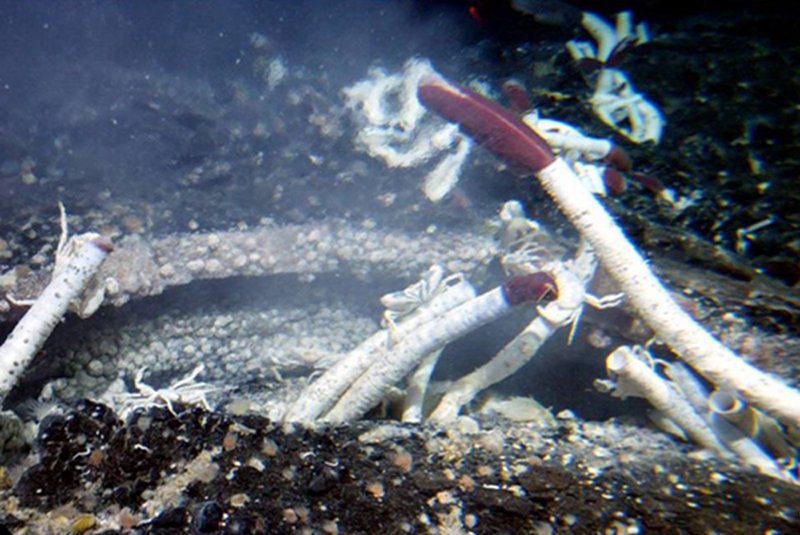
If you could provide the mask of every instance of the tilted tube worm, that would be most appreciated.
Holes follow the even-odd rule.
[[[71,238],[65,249],[73,250],[64,266],[54,270],[51,281],[0,347],[0,402],[7,395],[26,367],[43,345],[55,327],[61,320],[69,308],[70,302],[79,297],[99,268],[105,258],[112,251],[112,246],[98,234],[88,233]]]

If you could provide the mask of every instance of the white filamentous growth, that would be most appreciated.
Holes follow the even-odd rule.
[[[458,181],[460,170],[464,163],[471,149],[472,144],[469,138],[463,137],[458,141],[456,151],[446,155],[436,166],[431,172],[426,175],[422,188],[427,198],[433,202],[438,202],[448,194],[455,186]]]
[[[615,27],[613,27],[603,19],[597,15],[589,12],[584,12],[581,21],[582,25],[596,42],[596,58],[604,62],[609,59],[612,52],[621,39],[628,36],[619,37]]]
[[[636,92],[633,84],[625,73],[618,69],[610,68],[604,68],[599,74],[594,92],[590,100],[593,109],[600,119],[608,125],[635,143],[641,143],[645,141],[651,141],[657,144],[660,140],[665,123],[664,117],[658,108],[641,94]]]
[[[721,444],[704,419],[696,413],[688,401],[666,380],[662,378],[650,367],[636,356],[628,346],[621,346],[608,356],[606,362],[608,370],[631,385],[635,385],[635,391],[650,402],[655,407],[681,428],[696,442],[706,448],[722,453],[726,451],[725,447]]]
[[[360,125],[356,141],[357,145],[373,157],[380,158],[390,167],[415,167],[446,152],[458,142],[458,156],[453,155],[439,172],[440,179],[457,180],[460,166],[471,145],[462,143],[464,136],[452,125],[436,126],[424,120],[426,110],[416,97],[417,86],[423,77],[437,74],[428,61],[414,58],[406,62],[402,72],[390,74],[381,69],[371,69],[368,78],[342,90],[347,108],[352,111]],[[455,174],[451,177],[443,177],[445,171]]]
[[[97,233],[86,233],[72,238],[63,249],[71,252],[66,263],[54,270],[52,279],[39,297],[19,322],[0,348],[0,401],[6,396],[26,367],[40,349],[55,327],[66,313],[71,301],[78,298],[97,271],[111,248]]]
[[[322,419],[331,423],[341,423],[359,418],[383,398],[388,388],[403,379],[424,356],[435,350],[483,325],[500,317],[512,309],[510,305],[506,302],[502,288],[498,287],[449,311],[443,315],[411,332],[389,351],[353,384]]]
[[[563,122],[552,119],[540,118],[537,112],[532,112],[522,116],[522,121],[538,133],[557,154],[562,152],[567,160],[578,159],[593,161],[599,160],[607,156],[613,146],[609,140],[589,137],[573,126]]]
[[[678,306],[650,269],[620,228],[593,195],[580,186],[578,179],[564,161],[558,159],[537,173],[541,185],[581,234],[592,246],[600,263],[615,280],[631,305],[650,328],[686,362],[719,388],[730,390],[749,403],[769,413],[795,428],[800,428],[800,392],[748,364],[721,343]]]
[[[421,166],[438,159],[436,167],[427,174],[422,192],[433,202],[438,202],[454,188],[472,144],[455,125],[431,121],[416,94],[419,83],[425,76],[438,76],[429,61],[413,57],[404,66],[402,72],[388,73],[381,69],[370,69],[368,78],[343,89],[346,107],[350,110],[359,126],[355,142],[359,148],[393,168],[409,168]]]
[[[597,46],[585,41],[568,41],[565,46],[575,62],[589,58],[600,62],[603,66],[597,79],[594,93],[591,99],[592,108],[602,121],[635,143],[642,143],[646,141],[659,142],[664,126],[664,119],[659,109],[641,94],[637,93],[627,75],[609,64],[615,54],[627,47],[642,44],[649,40],[647,29],[643,23],[638,24],[633,29],[631,12],[624,12],[617,14],[615,27],[596,15],[588,12],[583,14],[582,25],[593,38]]]

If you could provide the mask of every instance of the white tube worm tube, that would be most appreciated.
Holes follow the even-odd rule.
[[[711,394],[708,400],[708,406],[714,413],[722,416],[748,436],[753,438],[756,434],[758,425],[756,412],[750,407],[728,392],[721,390],[717,390]]]
[[[723,454],[726,450],[704,420],[668,381],[659,376],[656,372],[636,356],[628,346],[620,346],[606,358],[606,366],[609,371],[635,386],[637,391],[655,407],[683,429],[695,442],[706,448]]]
[[[333,423],[340,423],[359,418],[381,400],[388,388],[402,379],[424,355],[431,352],[464,335],[478,327],[498,318],[510,310],[511,306],[505,300],[499,287],[450,311],[439,318],[422,326],[402,339],[396,346],[389,351],[350,387],[322,420]]]
[[[422,421],[424,414],[425,399],[431,376],[442,353],[442,348],[429,354],[424,357],[417,368],[408,380],[408,385],[404,399],[402,416],[401,421],[409,423],[418,423]]]
[[[784,436],[779,426],[775,420],[754,409],[729,392],[718,390],[711,394],[708,400],[708,407],[714,413],[723,417],[749,437],[768,450],[774,458],[793,458],[798,454]]]
[[[463,406],[471,402],[476,395],[490,386],[499,382],[515,373],[534,356],[544,343],[558,329],[557,325],[552,324],[542,317],[538,315],[532,322],[488,362],[459,380],[449,388],[429,418],[430,421],[442,425],[448,424],[455,420]]]
[[[536,174],[541,185],[579,232],[593,247],[600,263],[617,283],[634,309],[646,324],[684,361],[719,388],[730,390],[747,402],[781,420],[790,427],[789,432],[797,433],[800,428],[800,391],[748,364],[726,347],[679,307],[620,228],[596,198],[582,186],[579,179],[564,161],[555,157],[546,142],[517,117],[498,105],[467,89],[449,83],[441,78],[431,77],[421,79],[417,94],[424,105],[448,120],[456,122],[475,140],[507,162]]]
[[[505,284],[453,309],[409,334],[379,360],[350,387],[322,420],[331,423],[341,423],[360,417],[381,400],[387,389],[404,378],[425,355],[470,332],[475,329],[504,315],[514,306],[526,301],[537,300],[552,289],[552,279],[543,272],[514,278]]]
[[[541,135],[555,151],[578,151],[582,157],[588,160],[599,160],[605,157],[614,146],[608,139],[594,138],[585,135],[573,126],[556,120],[539,118],[537,113],[529,113],[522,117],[523,121]]]
[[[669,362],[664,369],[664,373],[690,403],[697,413],[704,417],[709,413],[708,401],[709,395],[708,391],[697,376],[684,364],[680,362]]]
[[[112,249],[111,245],[98,234],[88,233],[71,238],[63,249],[67,255],[66,263],[54,270],[52,279],[35,302],[19,322],[0,348],[0,400],[4,399],[26,367],[43,345],[57,324],[61,321],[71,302],[79,297],[99,268],[106,256]]]
[[[617,44],[634,35],[632,31],[633,26],[632,21],[632,13],[629,11],[624,11],[617,14],[615,28],[615,37]]]
[[[626,299],[650,328],[687,363],[718,387],[733,391],[744,400],[779,418],[795,428],[800,428],[800,392],[748,364],[717,340],[682,309],[678,305],[655,276],[620,228],[593,195],[580,186],[580,182],[564,161],[557,159],[537,173],[541,184],[583,236],[590,242],[601,264],[625,293]]]
[[[472,401],[478,393],[514,374],[533,357],[549,338],[562,326],[569,322],[585,304],[585,285],[580,277],[568,271],[562,267],[553,273],[558,287],[558,298],[545,306],[540,315],[533,319],[523,331],[507,344],[489,361],[454,383],[447,391],[430,417],[430,421],[443,425],[452,422],[458,415],[462,407]],[[590,268],[592,272],[594,265]]]
[[[306,388],[288,410],[284,418],[287,422],[311,423],[332,406],[347,388],[385,352],[394,335],[399,341],[422,326],[451,309],[467,301],[474,296],[473,292],[454,289],[457,291],[446,291],[434,297],[426,306],[422,307],[398,324],[393,334],[387,329],[383,329],[370,337],[342,358]]]
[[[787,481],[797,483],[788,475],[780,467],[757,443],[721,415],[713,412],[710,415],[710,424],[716,436],[744,462],[755,467],[764,474]]]

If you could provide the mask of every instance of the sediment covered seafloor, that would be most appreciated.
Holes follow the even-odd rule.
[[[718,533],[791,532],[800,529],[799,488],[705,454],[652,428],[642,403],[612,399],[593,390],[592,380],[604,376],[604,350],[588,338],[602,334],[616,343],[644,342],[650,334],[601,311],[585,315],[571,347],[564,332],[552,340],[534,362],[496,389],[496,396],[531,396],[552,411],[504,415],[479,410],[446,428],[395,423],[390,405],[351,426],[311,430],[274,423],[317,364],[345,352],[379,328],[381,295],[403,288],[434,262],[465,274],[480,288],[501,280],[493,219],[503,201],[523,198],[529,214],[567,243],[575,236],[538,187],[506,170],[486,152],[474,151],[462,174],[456,198],[432,205],[419,191],[423,172],[391,169],[354,148],[354,128],[339,90],[364,76],[375,61],[395,70],[410,56],[424,56],[451,78],[497,85],[510,76],[524,79],[540,112],[578,125],[597,137],[614,135],[586,107],[587,84],[562,47],[571,31],[550,29],[520,46],[461,34],[449,48],[433,47],[433,36],[445,30],[433,23],[388,56],[361,57],[340,70],[317,48],[305,58],[266,14],[254,15],[248,25],[198,10],[183,32],[159,26],[190,15],[164,12],[150,34],[142,17],[109,7],[68,18],[44,31],[53,14],[40,7],[11,13],[11,21],[29,20],[32,34],[6,29],[15,77],[2,97],[3,136],[0,140],[0,212],[0,268],[3,292],[17,299],[37,296],[48,279],[58,233],[56,200],[66,203],[72,232],[99,230],[117,245],[102,272],[116,281],[100,311],[83,322],[71,316],[54,334],[3,408],[16,413],[3,430],[0,523],[14,533],[376,533],[586,533],[615,532]],[[639,172],[651,174],[686,196],[699,191],[696,202],[678,213],[633,182],[622,196],[603,200],[686,308],[724,342],[755,364],[797,386],[800,375],[797,179],[797,50],[779,16],[756,12],[649,19],[654,42],[632,49],[623,64],[640,89],[660,104],[668,123],[659,146],[625,144]],[[145,383],[164,387],[201,363],[204,381],[216,387],[212,412],[196,406],[139,410],[124,421],[96,399],[115,382],[129,386],[136,372],[146,367]],[[531,311],[516,314],[446,350],[437,379],[446,385],[492,354],[530,318]],[[4,299],[0,304],[3,336],[25,310]],[[154,58],[141,59],[125,42],[135,37],[154,40]],[[774,222],[741,242],[740,229],[770,217]],[[171,32],[187,65],[161,51]],[[109,27],[103,38],[75,29]],[[80,46],[53,46],[70,35]]]

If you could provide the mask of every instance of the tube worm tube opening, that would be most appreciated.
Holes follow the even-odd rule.
[[[548,296],[557,297],[558,293],[557,285],[554,279],[548,274],[544,272],[535,273],[511,278],[503,284],[503,294],[506,301],[510,306],[515,306],[528,301],[539,301]]]
[[[743,405],[739,399],[728,392],[719,390],[712,393],[708,402],[710,407],[715,413],[722,414],[731,414],[740,411],[743,407]]]
[[[752,438],[758,437],[759,431],[759,415],[754,409],[742,401],[734,394],[728,391],[718,390],[709,395],[708,406],[711,411],[722,416],[735,425],[746,434]]]
[[[512,113],[496,103],[466,88],[452,84],[439,77],[426,76],[421,78],[417,91],[418,98],[427,108],[442,116],[445,120],[457,123],[464,132],[478,143],[512,166],[527,172],[535,173],[546,167],[554,161],[555,157],[547,142]]]
[[[608,371],[618,374],[628,365],[629,357],[629,351],[619,348],[609,355],[606,360],[606,367]]]

